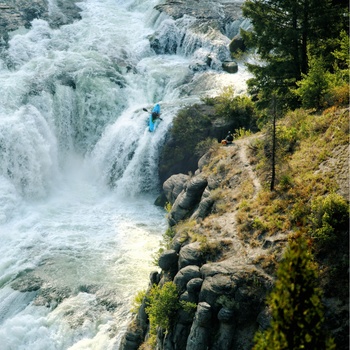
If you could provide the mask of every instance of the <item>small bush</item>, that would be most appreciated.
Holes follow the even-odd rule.
[[[234,135],[234,139],[237,139],[247,137],[253,134],[252,133],[250,130],[246,130],[243,126],[242,128],[236,129]]]
[[[313,108],[320,109],[326,105],[325,96],[329,88],[331,83],[330,78],[330,74],[326,72],[322,58],[317,59],[313,58],[310,61],[310,69],[307,75],[304,75],[302,80],[297,83],[299,87],[295,92],[300,96],[303,108]]]
[[[201,157],[208,152],[211,151],[215,152],[219,148],[219,144],[216,139],[211,138],[207,138],[204,140],[199,142],[195,148],[195,153],[200,157]]]
[[[142,291],[138,291],[134,298],[132,305],[132,307],[131,312],[137,314],[139,310],[146,295],[146,291],[144,290],[140,290]]]
[[[310,218],[312,225],[313,232],[313,237],[318,245],[323,246],[331,245],[335,243],[340,243],[338,241],[340,234],[348,229],[349,219],[349,207],[345,200],[338,194],[333,193],[325,197],[319,197],[314,200],[311,206],[311,213]]]
[[[172,208],[172,204],[169,202],[168,201],[165,205],[164,209],[165,209],[167,213],[171,213],[170,212]]]
[[[326,96],[327,105],[331,106],[335,106],[339,107],[344,106],[348,106],[349,104],[349,94],[350,88],[349,84],[344,84],[340,86],[336,86],[332,87]]]
[[[235,123],[235,129],[243,128],[249,129],[256,130],[257,113],[255,105],[253,101],[247,96],[235,96],[234,89],[230,87],[225,89],[221,95],[216,98],[215,110],[218,116],[224,118],[226,121]]]
[[[176,285],[172,282],[166,282],[162,287],[155,285],[152,287],[148,296],[147,306],[145,310],[149,318],[150,324],[150,334],[155,335],[159,327],[164,331],[167,332],[173,324],[175,315],[180,306],[178,293]]]
[[[197,308],[197,304],[195,303],[182,300],[181,299],[180,304],[181,308],[187,313],[192,316],[194,316],[195,312]]]
[[[291,242],[278,269],[276,283],[274,289],[268,299],[268,303],[270,307],[272,316],[272,321],[270,327],[263,332],[258,332],[255,338],[255,342],[254,350],[285,349],[295,350],[300,349],[335,349],[334,342],[325,333],[323,327],[324,318],[323,314],[322,295],[321,291],[318,287],[318,283],[317,266],[313,261],[304,239],[300,237]]]

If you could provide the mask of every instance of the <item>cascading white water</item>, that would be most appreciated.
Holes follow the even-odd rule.
[[[198,47],[198,37],[187,37],[188,46],[173,55],[156,55],[150,47],[147,36],[158,30],[167,35],[174,22],[152,10],[158,0],[87,0],[80,3],[82,19],[54,30],[43,20],[33,20],[31,30],[20,30],[12,36],[9,48],[0,61],[0,348],[4,350],[99,349],[117,349],[128,319],[131,301],[137,290],[147,288],[149,272],[154,269],[151,260],[166,225],[164,211],[153,204],[158,186],[157,171],[159,150],[176,111],[186,103],[197,101],[201,94],[217,91],[224,85],[235,84],[241,90],[245,80],[245,72],[234,77],[214,70],[195,73],[189,68],[212,48]],[[142,111],[143,107],[151,108],[156,101],[161,103],[163,120],[154,134],[147,131],[148,114]],[[50,10],[57,11],[56,1],[50,0]]]

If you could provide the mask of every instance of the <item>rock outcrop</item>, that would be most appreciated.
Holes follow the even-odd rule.
[[[216,255],[232,237],[235,243],[234,233],[227,234],[223,226],[221,233],[212,241],[204,235],[196,241],[188,240],[189,230],[180,230],[172,240],[170,249],[163,252],[159,257],[160,275],[156,272],[151,275],[149,289],[155,281],[161,286],[170,280],[176,285],[180,301],[197,304],[194,315],[181,308],[177,311],[172,328],[165,334],[157,333],[157,348],[162,350],[201,349],[224,350],[228,349],[247,350],[251,348],[254,334],[259,328],[265,328],[269,321],[266,311],[264,301],[273,284],[273,279],[251,261],[241,256],[239,252],[235,255]],[[211,195],[222,179],[220,174],[214,175],[204,171],[210,160],[210,156],[206,155],[200,160],[197,172],[191,177],[181,174],[170,177],[164,184],[164,191],[169,202],[173,204],[168,217],[169,226],[175,225],[178,227],[185,218],[191,218],[194,222],[202,220],[212,211],[214,200]],[[147,333],[147,319],[143,313],[146,304],[142,304],[139,312],[126,333],[122,342],[122,350],[138,349],[141,344],[140,335]],[[246,169],[240,173],[240,180],[236,181],[236,185],[245,180],[249,169],[242,164],[242,160],[237,151],[237,146],[233,145],[227,152],[227,158],[234,161],[236,165]],[[194,215],[200,211],[202,216]],[[210,198],[211,205],[207,204]],[[240,249],[238,244],[235,249]]]
[[[185,187],[177,197],[173,204],[172,208],[168,216],[168,221],[170,226],[174,226],[179,222],[187,218],[192,214],[194,210],[199,204],[202,197],[204,191],[207,186],[207,182],[206,178],[200,176],[196,176],[189,180]]]
[[[22,27],[30,29],[31,23],[34,19],[42,19],[47,20],[51,27],[56,28],[62,25],[70,23],[80,18],[80,10],[75,1],[73,0],[57,0],[57,5],[49,4],[49,0],[33,0],[29,1],[25,0],[2,0],[0,4],[0,46],[6,46],[9,39],[9,34],[14,31]]]
[[[159,11],[162,17],[169,19],[163,21],[160,27],[153,35],[149,37],[151,47],[158,54],[172,54],[182,51],[185,55],[196,52],[197,60],[190,66],[194,71],[205,70],[210,68],[221,69],[221,63],[230,58],[230,52],[228,47],[231,39],[239,33],[240,26],[243,21],[241,7],[242,1],[226,1],[222,0],[214,1],[210,0],[198,1],[177,1],[169,0],[156,6],[155,9]]]

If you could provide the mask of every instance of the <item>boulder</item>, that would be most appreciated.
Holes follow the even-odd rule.
[[[192,266],[194,265],[190,266],[187,266],[178,271],[174,278],[174,282],[177,286],[179,291],[185,291],[187,283],[191,280],[195,278],[200,278],[201,274],[198,266]]]
[[[170,271],[177,270],[178,264],[178,255],[175,250],[167,250],[160,255],[158,262],[159,267],[163,270],[166,271]]]
[[[230,309],[224,307],[220,309],[218,315],[218,319],[220,322],[227,323],[232,323],[232,322],[234,318],[234,311]]]
[[[191,293],[198,294],[200,290],[203,283],[203,279],[201,278],[193,278],[187,283],[186,288],[189,293]]]
[[[186,188],[178,195],[168,216],[168,221],[170,226],[175,226],[178,222],[187,218],[192,214],[196,207],[199,203],[203,193],[207,185],[207,179],[200,175],[192,178],[188,183]]]
[[[128,330],[123,337],[123,338],[121,342],[120,347],[122,350],[137,350],[141,344],[143,340],[143,335],[141,331],[137,330],[136,331]]]
[[[266,330],[270,326],[272,318],[271,314],[269,313],[268,309],[265,309],[261,311],[257,317],[257,322],[259,325],[259,329],[262,331]]]
[[[208,303],[218,311],[219,304],[217,303],[219,297],[226,296],[229,301],[234,302],[234,292],[236,288],[235,284],[229,275],[216,274],[215,276],[205,278],[199,295],[199,301],[202,302],[204,301]]]
[[[237,34],[231,41],[229,45],[229,48],[230,52],[234,54],[240,51],[244,52],[246,49],[246,45],[245,47],[244,41],[240,34]]]
[[[191,265],[201,266],[202,265],[204,261],[204,257],[202,252],[201,251],[200,244],[199,242],[195,242],[187,245],[182,248],[179,253],[179,259],[178,264],[180,269],[186,266]]]
[[[214,200],[211,198],[205,198],[200,202],[198,207],[194,213],[192,214],[191,219],[197,220],[198,219],[204,219],[210,213],[214,203]]]
[[[158,272],[159,271],[152,271],[150,274],[150,282],[151,286],[155,284],[158,285],[160,281],[161,276],[160,275]]]
[[[178,254],[180,251],[180,250],[184,244],[184,241],[181,233],[177,233],[173,239],[172,240],[170,245],[170,249],[175,250]]]
[[[227,72],[232,74],[237,72],[238,70],[238,64],[236,62],[232,61],[224,61],[222,64],[222,66],[223,70]]]
[[[189,178],[190,178],[189,175],[181,174],[175,174],[177,175],[173,175],[169,178],[163,183],[163,190],[166,197],[169,202],[169,203],[173,204],[177,198],[179,194],[183,191]]]
[[[182,301],[194,303],[197,303],[198,301],[198,299],[195,294],[191,293],[188,293],[188,291],[186,291],[180,295],[180,299],[178,300]]]
[[[212,158],[212,154],[211,156],[210,152],[205,153],[199,160],[198,163],[198,168],[201,172],[203,170],[204,166],[208,165],[210,162]]]

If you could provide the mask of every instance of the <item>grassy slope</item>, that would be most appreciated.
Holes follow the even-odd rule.
[[[336,232],[334,243],[320,245],[313,233],[312,210],[314,201],[336,192],[348,201],[349,197],[349,165],[348,160],[349,126],[349,110],[332,108],[319,115],[310,114],[303,110],[294,111],[279,121],[278,129],[280,137],[276,191],[269,191],[269,179],[270,169],[264,131],[243,140],[237,140],[234,146],[215,148],[207,165],[201,171],[219,185],[210,195],[215,201],[212,212],[208,217],[196,224],[192,221],[182,223],[176,228],[177,232],[185,232],[190,241],[199,240],[208,253],[208,261],[225,260],[246,263],[254,263],[269,274],[274,275],[281,255],[290,237],[295,233],[300,232],[306,236],[320,267],[320,282],[329,305],[328,327],[333,330],[339,327],[339,334],[335,336],[339,344],[346,344],[346,332],[348,296],[348,227],[342,233]],[[260,187],[254,179],[260,179]]]

